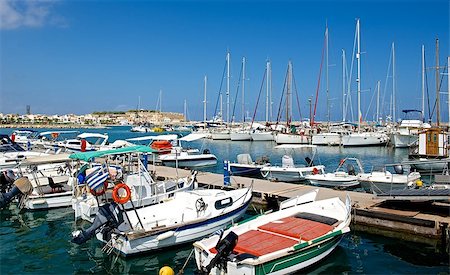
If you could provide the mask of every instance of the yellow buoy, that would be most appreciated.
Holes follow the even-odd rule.
[[[163,266],[159,271],[159,275],[175,275],[175,273],[173,269],[171,267],[167,266]]]
[[[417,179],[415,183],[417,187],[422,187],[423,185],[423,180],[422,182],[419,178],[418,181]]]

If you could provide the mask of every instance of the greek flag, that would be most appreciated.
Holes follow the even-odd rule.
[[[109,176],[109,172],[106,166],[102,165],[103,166],[98,167],[91,173],[87,176],[85,180],[90,189],[96,190],[97,189],[102,186],[105,181]]]

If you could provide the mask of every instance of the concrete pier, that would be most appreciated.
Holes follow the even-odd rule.
[[[344,201],[347,195],[351,198],[353,211],[353,225],[355,229],[386,236],[435,245],[440,250],[449,251],[449,245],[450,203],[441,203],[425,202],[421,203],[395,202],[390,202],[377,198],[372,194],[342,190],[337,190],[301,184],[294,184],[282,182],[273,182],[266,180],[232,176],[230,186],[224,186],[223,175],[205,172],[199,172],[197,178],[199,185],[203,187],[233,189],[253,185],[254,198],[256,203],[275,201],[280,201],[300,195],[314,189],[319,188],[318,199],[337,197]],[[192,171],[160,166],[150,166],[149,170],[154,170],[158,176],[171,177],[177,176],[182,177],[189,175]]]

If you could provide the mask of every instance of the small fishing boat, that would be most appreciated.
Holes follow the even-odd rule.
[[[112,196],[112,192],[116,186],[126,184],[130,189],[130,197],[128,202],[123,204],[124,209],[130,209],[133,207],[141,207],[153,204],[158,203],[172,196],[177,192],[191,190],[196,187],[196,172],[192,173],[189,177],[175,179],[159,180],[155,181],[143,162],[144,154],[153,153],[152,149],[146,146],[133,146],[112,150],[80,153],[72,154],[70,158],[78,161],[87,162],[78,169],[77,173],[77,183],[72,201],[72,207],[75,211],[75,219],[82,219],[92,222],[96,215],[100,206],[113,200]],[[93,160],[101,158],[106,159],[116,159],[121,158],[130,162],[135,162],[135,166],[122,161],[123,165],[110,165],[106,160],[104,164],[97,163]],[[128,167],[128,171],[125,173],[123,167]]]
[[[22,186],[26,186],[26,189],[30,192],[22,193],[17,193],[14,195],[22,195],[18,199],[20,209],[33,210],[42,210],[63,207],[67,207],[71,205],[73,180],[71,173],[71,160],[67,154],[59,154],[55,155],[50,155],[39,157],[29,158],[23,161],[16,167],[12,170],[8,170],[10,180],[14,181],[13,184],[16,185],[16,181],[20,179]],[[5,207],[12,201],[13,197],[9,194],[0,194],[11,199],[5,201],[3,207]]]
[[[57,143],[57,146],[68,152],[93,151],[103,149],[108,143],[108,134],[92,133],[82,133],[77,136],[76,139],[68,139]]]
[[[217,164],[217,157],[208,150],[210,149],[203,149],[201,152],[199,149],[191,148],[185,149],[182,145],[183,142],[190,142],[201,139],[205,138],[207,136],[204,134],[193,133],[184,137],[177,139],[177,146],[173,147],[170,153],[158,156],[160,161],[161,161],[163,165],[172,167],[181,168],[195,168],[202,167],[213,166]]]
[[[350,166],[347,169],[347,171],[344,171],[343,166],[347,159],[347,158],[341,160],[338,167],[335,172],[331,173],[318,174],[306,175],[305,178],[313,185],[337,188],[343,188],[354,187],[359,185],[358,177],[353,169],[349,168]]]
[[[320,261],[332,252],[339,244],[344,234],[350,232],[351,212],[351,206],[349,196],[344,204],[339,198],[333,198],[317,201],[315,199],[318,189],[299,197],[291,199],[282,203],[279,211],[265,214],[233,226],[221,234],[216,234],[193,244],[196,263],[200,274],[231,274],[235,275],[244,274],[288,274],[295,273]]]
[[[79,230],[73,233],[72,243],[82,244],[96,234],[97,239],[105,243],[104,250],[110,253],[115,250],[124,256],[128,256],[185,243],[193,242],[224,228],[240,218],[245,212],[250,202],[252,195],[252,187],[229,191],[219,190],[195,190],[183,192],[178,192],[172,197],[161,203],[125,211],[119,206],[126,201],[118,189],[114,203],[102,205],[91,227],[86,230]]]
[[[358,173],[358,179],[365,191],[372,193],[385,193],[391,190],[400,189],[404,189],[415,186],[417,181],[421,179],[421,174],[418,172],[413,172],[405,173],[402,165],[386,165],[382,171],[373,171],[369,173]],[[393,167],[394,173],[390,172],[388,169],[389,166]]]
[[[306,165],[296,165],[293,160],[292,153],[283,155],[282,160],[282,166],[267,166],[260,169],[263,177],[272,181],[295,182],[304,181],[306,175],[315,174],[324,174],[324,165],[314,165],[313,160],[315,156],[315,150],[312,155],[312,159],[308,157],[305,157]],[[311,148],[316,149],[316,145],[310,145],[292,144],[290,145],[280,145],[273,147],[276,149],[289,149],[293,150],[296,149]]]
[[[249,154],[238,154],[237,157],[237,162],[227,162],[227,168],[230,172],[231,175],[236,176],[250,176],[261,177],[261,168],[265,167],[270,166],[270,162],[268,157],[264,156],[258,159],[254,162]]]

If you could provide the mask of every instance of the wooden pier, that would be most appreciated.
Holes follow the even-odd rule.
[[[440,250],[443,249],[449,253],[450,217],[450,203],[425,202],[421,203],[410,203],[403,201],[392,202],[377,198],[372,194],[342,190],[338,190],[307,185],[281,182],[272,182],[267,180],[244,177],[232,176],[228,186],[224,186],[224,175],[205,172],[198,172],[197,179],[200,186],[211,188],[220,188],[231,189],[249,186],[253,184],[255,203],[279,201],[297,196],[314,189],[320,189],[317,199],[324,199],[334,197],[340,197],[344,202],[347,195],[351,198],[353,211],[353,228],[359,230],[391,237],[414,241],[433,245]],[[169,177],[183,177],[189,175],[192,171],[160,166],[152,166],[148,169],[155,171],[158,176]]]

